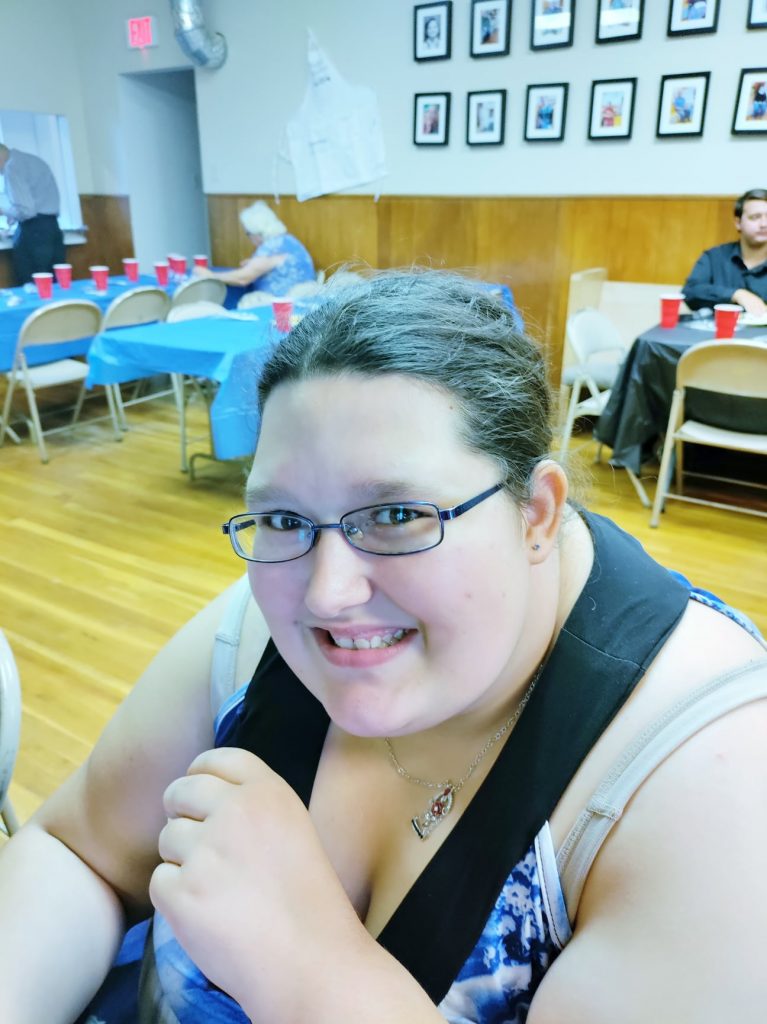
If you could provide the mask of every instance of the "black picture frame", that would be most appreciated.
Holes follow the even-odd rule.
[[[413,34],[413,52],[414,60],[419,62],[448,59],[451,57],[452,38],[452,0],[439,0],[436,2],[416,5],[414,9]],[[433,31],[435,24],[436,25],[436,35]]]
[[[606,44],[641,39],[643,26],[644,0],[616,0],[623,5],[619,7],[613,7],[615,0],[597,0],[595,39],[596,44]]]
[[[413,127],[413,141],[415,145],[426,146],[443,146],[448,144],[449,140],[451,93],[447,92],[431,92],[414,94]]]
[[[502,89],[469,92],[467,96],[466,113],[466,143],[471,146],[502,145],[504,141],[507,91]]]
[[[511,0],[472,0],[470,30],[470,57],[475,58],[495,57],[508,55],[510,51],[511,15]]]
[[[749,0],[749,5],[746,29],[767,29],[767,0]],[[757,11],[757,3],[760,9]]]
[[[710,81],[710,71],[683,74],[667,75],[662,76],[659,93],[656,137],[660,138],[699,137],[703,134]]]
[[[526,93],[524,139],[528,142],[556,142],[564,140],[569,83],[542,83],[528,85]]]
[[[719,14],[719,0],[670,0],[667,32],[668,36],[696,35],[716,32]]]
[[[531,29],[530,46],[531,50],[552,49],[573,46],[573,40],[576,0],[531,0]]]
[[[735,135],[751,135],[767,133],[767,67],[742,69],[736,95],[731,133]]]
[[[609,141],[631,138],[637,90],[637,77],[627,77],[618,79],[596,80],[592,81],[589,111],[588,138],[593,141]]]

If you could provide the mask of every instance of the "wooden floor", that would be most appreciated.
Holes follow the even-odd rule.
[[[181,624],[242,572],[218,526],[240,508],[245,467],[235,464],[204,464],[194,484],[178,471],[177,433],[172,405],[159,401],[128,410],[132,428],[121,443],[114,442],[108,423],[97,423],[50,439],[50,464],[42,465],[31,442],[0,448],[0,624],[15,651],[23,686],[22,742],[11,793],[19,817],[26,818],[47,794],[84,759],[106,721],[152,655]],[[637,536],[658,561],[676,568],[745,611],[767,632],[767,521],[749,516],[672,503],[659,530],[649,530],[649,513],[641,507],[624,471],[589,465],[594,449],[589,440],[581,443],[578,462],[586,468],[578,497]]]

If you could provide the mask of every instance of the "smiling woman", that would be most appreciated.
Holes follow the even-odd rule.
[[[248,485],[248,506],[224,526],[236,554],[246,561],[255,605],[238,590],[186,627],[156,661],[99,742],[88,764],[4,849],[0,884],[26,907],[0,933],[0,980],[15,1022],[72,1021],[107,980],[80,1020],[115,1022],[391,1022],[616,1021],[631,990],[633,1020],[657,1019],[657,1005],[684,1006],[691,1020],[725,1020],[736,991],[738,1021],[760,1021],[766,994],[758,954],[765,886],[759,837],[765,827],[763,749],[767,671],[762,641],[744,617],[665,570],[608,520],[568,503],[566,476],[550,458],[549,401],[542,354],[499,302],[471,282],[449,274],[389,272],[327,298],[277,348],[260,382],[261,433]],[[252,669],[252,681],[210,713],[209,666],[230,662],[239,645]],[[735,912],[742,950],[713,979],[707,969]],[[720,909],[707,898],[711,876],[724,860],[741,881]],[[44,992],[32,985],[65,945],[68,966]],[[59,892],[71,894],[65,920],[50,919]],[[124,912],[148,918],[123,937]]]

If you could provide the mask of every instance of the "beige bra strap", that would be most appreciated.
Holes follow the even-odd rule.
[[[627,803],[645,780],[665,758],[706,725],[740,706],[767,697],[767,659],[761,659],[714,679],[693,691],[668,709],[636,737],[600,784],[579,816],[557,854],[557,866],[570,921],[574,922],[586,877],[600,848],[613,826],[620,818]]]

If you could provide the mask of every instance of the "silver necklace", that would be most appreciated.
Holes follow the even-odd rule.
[[[390,761],[396,772],[405,780],[429,789],[439,791],[431,800],[423,813],[412,818],[410,823],[420,840],[426,840],[435,829],[449,814],[452,809],[455,797],[469,780],[478,766],[495,744],[499,741],[515,726],[531,696],[543,670],[543,665],[540,665],[514,712],[486,742],[470,762],[464,774],[455,782],[449,779],[438,782],[429,781],[413,775],[407,771],[397,758],[390,737],[384,738]]]

